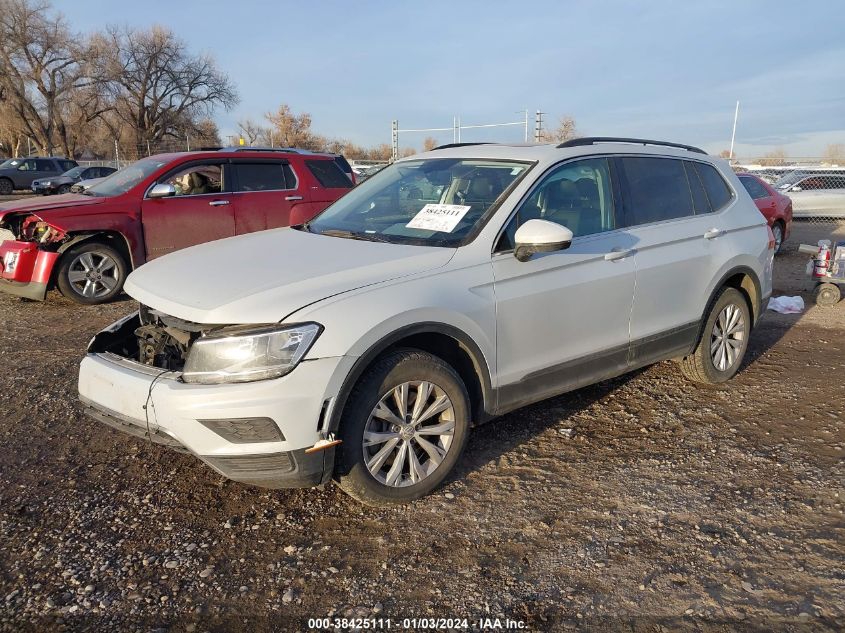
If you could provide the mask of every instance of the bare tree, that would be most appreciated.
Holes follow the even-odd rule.
[[[51,14],[51,4],[46,0],[0,0],[0,85],[9,111],[21,125],[25,134],[36,140],[42,152],[51,154],[57,143],[66,154],[71,154],[71,128],[68,111],[75,96],[91,84],[87,76],[84,61],[90,58],[84,44],[79,43],[81,38],[71,32],[61,14]]]
[[[129,126],[137,146],[179,134],[186,121],[196,122],[210,116],[217,107],[229,109],[238,102],[236,91],[229,79],[217,66],[213,58],[207,55],[193,55],[187,49],[185,43],[166,27],[156,26],[149,29],[110,28],[106,33],[95,38],[97,67],[97,76],[109,95],[117,118]]]
[[[438,146],[438,142],[435,138],[431,137],[426,137],[423,142],[423,151],[430,151],[434,149],[434,148]]]
[[[782,148],[779,148],[766,154],[757,160],[758,163],[763,166],[781,166],[785,164],[786,154]]]
[[[831,144],[827,146],[823,155],[823,160],[828,163],[839,164],[845,162],[845,144]]]
[[[265,117],[271,125],[274,140],[280,147],[292,147],[315,150],[323,150],[328,141],[323,137],[313,132],[311,128],[312,122],[310,114],[306,113],[295,114],[287,104],[281,104],[276,112],[267,113]]]
[[[247,145],[252,146],[256,144],[260,140],[265,138],[269,135],[269,130],[249,118],[238,122],[238,130],[241,137]]]
[[[579,137],[579,135],[574,117],[566,115],[559,119],[559,123],[557,128],[553,130],[543,130],[541,134],[542,141],[547,143],[556,142],[558,143]]]

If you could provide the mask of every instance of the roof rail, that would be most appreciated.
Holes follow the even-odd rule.
[[[661,146],[683,149],[689,151],[706,155],[708,153],[697,147],[683,144],[654,140],[634,138],[616,137],[583,137],[569,140],[559,144],[556,148],[564,148],[591,145],[598,143],[622,143]]]
[[[219,148],[219,151],[232,152],[250,151],[251,152],[301,152],[303,151],[292,148],[270,147],[246,146],[230,146]]]
[[[460,143],[454,143],[446,144],[439,146],[435,147],[432,151],[437,150],[462,147],[468,146],[485,145],[496,144],[489,142],[464,142]]]

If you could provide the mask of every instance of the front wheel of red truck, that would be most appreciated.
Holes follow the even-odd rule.
[[[108,302],[120,294],[128,272],[128,267],[123,256],[115,248],[99,242],[84,242],[68,250],[61,258],[57,275],[57,285],[63,295],[79,303],[90,305]]]

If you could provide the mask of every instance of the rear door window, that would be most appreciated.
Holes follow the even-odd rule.
[[[44,159],[37,159],[35,162],[35,167],[36,171],[45,172],[52,172],[57,171],[53,161]]]
[[[769,197],[769,193],[755,178],[749,177],[740,177],[739,179],[751,197],[755,200]]]
[[[718,211],[725,207],[731,200],[733,196],[724,179],[713,166],[703,163],[695,162],[693,163],[707,194],[711,207],[714,211]]]
[[[683,161],[669,158],[624,156],[620,159],[623,169],[627,192],[626,225],[640,225],[686,217],[694,215],[693,203]]]
[[[326,188],[352,188],[352,182],[341,169],[334,160],[306,160],[305,164],[321,185]]]
[[[67,171],[79,165],[75,162],[77,161],[65,160],[60,160],[59,163],[63,171]]]
[[[233,166],[237,177],[238,191],[244,192],[267,191],[282,190],[292,188],[292,183],[288,184],[283,163],[235,163]]]

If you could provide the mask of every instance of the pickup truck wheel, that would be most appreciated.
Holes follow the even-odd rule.
[[[335,477],[343,490],[361,502],[374,507],[406,503],[420,498],[435,489],[451,471],[459,459],[468,439],[470,408],[466,388],[454,369],[438,357],[417,350],[400,350],[384,356],[366,371],[350,395],[342,417],[339,435],[342,440],[336,464]]]
[[[12,181],[7,178],[0,178],[0,195],[12,195],[14,188]]]
[[[735,375],[741,364],[747,348],[751,325],[750,311],[744,295],[737,288],[725,287],[712,304],[706,316],[701,338],[694,352],[680,361],[681,368],[686,377],[694,381],[711,384],[718,384],[726,381]]]
[[[63,295],[79,303],[91,305],[107,302],[119,295],[127,275],[127,265],[122,255],[115,248],[99,242],[84,242],[65,252],[60,261],[57,279],[57,285]]]

